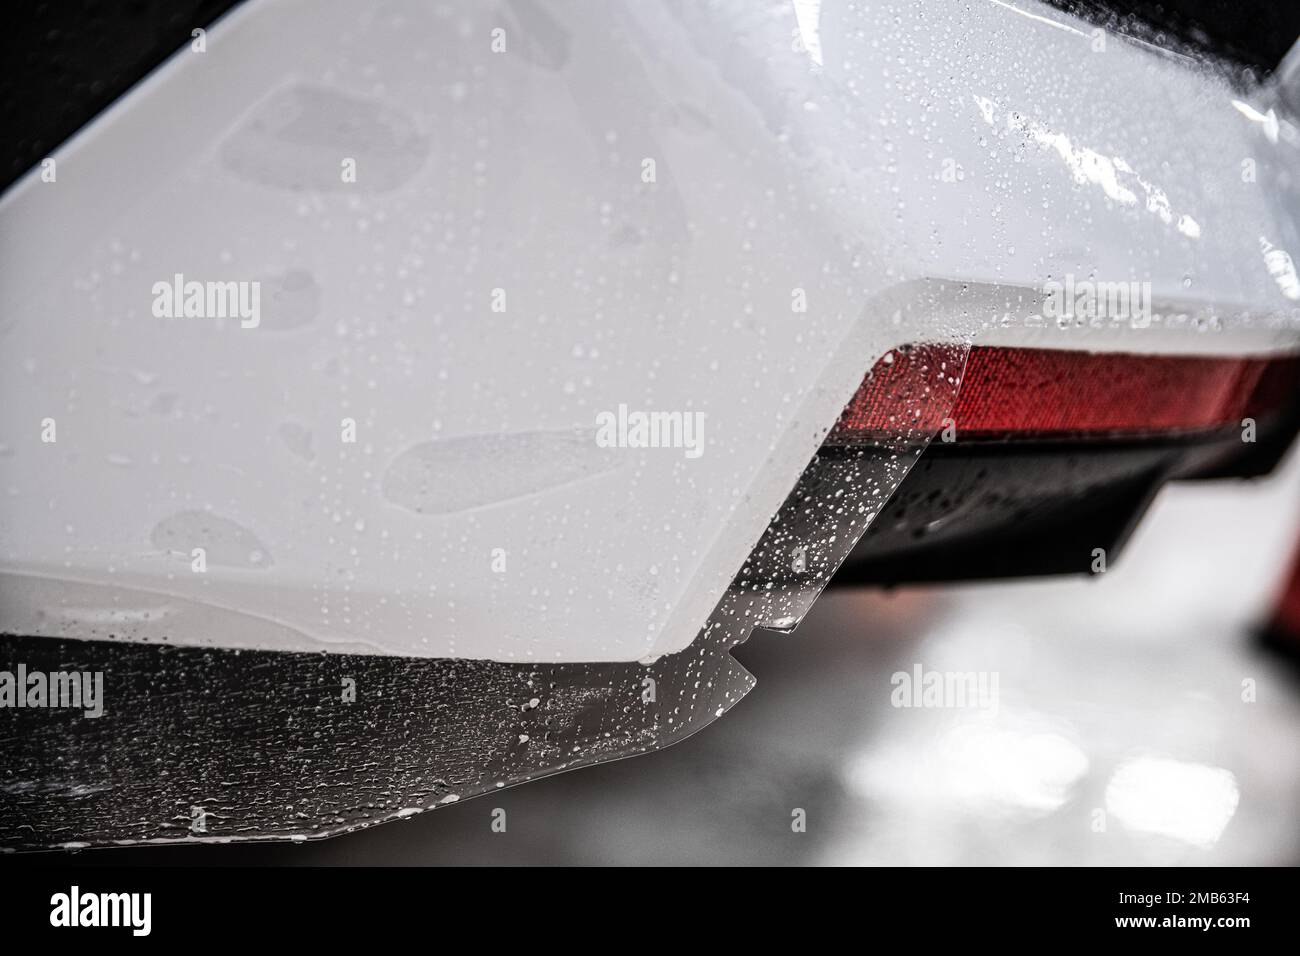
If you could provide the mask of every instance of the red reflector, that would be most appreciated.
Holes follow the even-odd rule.
[[[1289,577],[1279,598],[1271,626],[1271,631],[1275,637],[1292,647],[1295,651],[1300,652],[1300,549],[1294,559]]]
[[[908,407],[899,407],[899,384],[955,373],[952,346],[920,345],[890,353],[873,367],[828,438],[831,442],[938,431],[951,417],[959,440],[1123,436],[1141,437],[1203,432],[1232,426],[1277,409],[1295,394],[1300,375],[1300,356],[1200,357],[975,346],[969,352],[954,405],[942,401],[943,388],[922,394]]]

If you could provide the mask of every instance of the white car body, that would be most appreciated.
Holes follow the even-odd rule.
[[[978,0],[955,22],[945,1],[878,3],[382,3],[252,1],[234,11],[55,153],[55,182],[34,171],[0,202],[0,630],[22,634],[551,663],[649,660],[690,646],[868,369],[896,347],[922,341],[1181,354],[1262,354],[1300,347],[1294,251],[1300,254],[1296,129],[1276,91],[1238,92],[1210,67],[1098,29],[1031,0]],[[1064,279],[1148,283],[1155,322],[1044,323],[1043,284]],[[255,328],[233,317],[154,315],[154,286],[186,280],[260,282],[261,311]],[[700,448],[609,448],[595,440],[602,415],[621,408],[703,416]],[[902,459],[873,476],[887,491],[907,470]]]

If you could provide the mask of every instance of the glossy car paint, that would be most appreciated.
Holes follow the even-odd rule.
[[[1237,89],[1214,66],[1131,42],[1034,3],[976,2],[956,21],[946,4],[563,4],[254,3],[216,24],[202,53],[186,48],[56,155],[57,182],[32,174],[0,200],[0,312],[5,318],[0,411],[0,630],[26,634],[521,662],[630,662],[682,651],[695,640],[868,368],[894,348],[919,341],[1172,353],[1257,354],[1297,347],[1295,129],[1275,91]],[[1043,321],[1043,284],[1065,278],[1149,283],[1154,323]],[[151,287],[179,273],[192,280],[261,282],[261,323],[153,316]],[[704,450],[600,448],[596,416],[620,407],[703,415]],[[885,455],[863,479],[888,492],[909,462]],[[206,572],[191,571],[196,542],[209,553]],[[57,421],[58,442],[40,441],[46,418]]]

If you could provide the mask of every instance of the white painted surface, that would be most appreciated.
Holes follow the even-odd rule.
[[[1298,336],[1277,317],[1292,306],[1265,265],[1259,241],[1297,249],[1296,202],[1277,182],[1294,155],[1294,129],[1274,142],[1215,77],[1114,38],[1100,54],[1082,37],[991,2],[952,22],[945,3],[806,8],[642,3],[458,5],[254,2],[214,27],[205,53],[182,52],[58,153],[58,182],[23,181],[0,201],[0,559],[0,627],[33,633],[511,660],[631,660],[687,647],[868,367],[904,341],[968,338],[996,320],[999,300],[1063,274],[1149,281],[1157,298],[1250,313],[1248,326],[1210,333],[1226,352],[1285,347]],[[151,286],[178,273],[198,279],[262,282],[262,324],[153,317]],[[597,414],[619,406],[704,414],[706,453],[690,460],[679,449],[607,450],[590,441]],[[1177,340],[1110,329],[1097,347],[1205,351],[1206,333],[1182,329]],[[194,543],[207,548],[208,572],[190,571]],[[57,443],[39,441],[44,418],[57,420]],[[340,441],[341,419],[356,420],[357,443]],[[343,159],[357,160],[357,183],[341,182]],[[808,312],[791,312],[793,289],[807,291]],[[506,30],[506,53],[491,53],[492,29]],[[1241,159],[1256,161],[1256,182],[1241,181]],[[642,182],[643,159],[656,160],[656,182]],[[506,290],[506,312],[492,311],[493,289]],[[493,571],[494,548],[505,549],[506,572]]]

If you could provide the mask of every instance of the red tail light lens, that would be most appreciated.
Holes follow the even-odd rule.
[[[948,410],[938,398],[944,390],[922,394],[912,408],[899,409],[896,383],[954,373],[951,346],[920,345],[888,354],[873,367],[827,440],[851,442],[911,429],[919,434],[936,432],[951,420],[959,440],[985,440],[1177,436],[1241,425],[1242,418],[1263,416],[1283,406],[1300,382],[1300,355],[1215,357],[1096,353],[1050,349],[977,346],[970,349],[954,407]]]
[[[1280,595],[1272,623],[1272,629],[1279,638],[1285,638],[1295,651],[1300,652],[1300,551],[1297,551],[1288,579]]]

